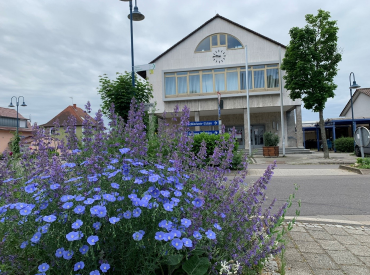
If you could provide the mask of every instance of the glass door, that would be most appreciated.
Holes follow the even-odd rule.
[[[264,143],[263,136],[265,129],[265,127],[263,126],[251,126],[251,144],[253,148],[259,148],[263,147]]]

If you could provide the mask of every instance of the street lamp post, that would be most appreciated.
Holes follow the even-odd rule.
[[[350,92],[351,105],[352,121],[352,137],[354,137],[355,131],[356,130],[355,127],[354,117],[353,104],[352,93],[352,89],[356,89],[361,87],[361,86],[357,84],[355,80],[355,76],[353,72],[351,72],[349,76],[350,88],[349,86]],[[353,83],[351,86],[351,75],[353,75]]]
[[[18,137],[19,120],[18,117],[18,113],[19,99],[22,97],[23,99],[23,103],[20,105],[24,107],[28,105],[25,104],[24,97],[22,96],[19,96],[18,98],[15,96],[14,95],[11,99],[11,102],[8,107],[15,107],[12,102],[12,99],[15,98],[17,109],[17,122],[16,133]]]
[[[134,58],[133,37],[133,21],[142,21],[145,17],[144,15],[139,12],[137,5],[137,0],[135,0],[135,4],[134,11],[132,9],[132,0],[119,0],[125,2],[129,2],[130,12],[129,16],[128,14],[128,19],[130,19],[130,23],[131,41],[131,49],[132,77],[132,85],[135,89],[135,85]]]

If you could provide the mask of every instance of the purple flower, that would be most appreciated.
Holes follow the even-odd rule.
[[[132,235],[134,240],[136,241],[140,241],[142,238],[143,236],[144,235],[139,232],[136,232]]]
[[[195,207],[199,208],[200,207],[204,204],[203,200],[200,198],[196,198],[196,199],[192,201],[192,203]]]
[[[85,266],[83,261],[79,261],[81,262],[77,262],[74,266],[74,271],[80,270],[81,268],[81,271],[84,267]]]
[[[88,252],[89,248],[87,245],[84,245],[79,249],[80,253],[84,255],[85,254]]]
[[[40,239],[41,235],[40,231],[39,233],[38,231],[37,234],[36,232],[32,238],[31,237],[31,242],[36,243],[38,243]]]
[[[141,209],[139,208],[137,208],[133,210],[133,217],[139,217],[141,213]]]
[[[115,183],[111,183],[111,187],[117,189],[119,189],[119,184]]]
[[[194,231],[193,236],[195,239],[200,240],[202,239],[202,236],[199,231]]]
[[[77,214],[81,214],[84,213],[85,209],[85,206],[79,205],[75,207],[73,211]]]
[[[74,253],[71,249],[70,251],[63,251],[63,258],[67,260],[70,260],[72,257]]]
[[[165,233],[161,231],[157,232],[156,231],[155,239],[159,241],[163,240],[164,236]]]
[[[87,242],[91,245],[95,245],[98,240],[99,242],[99,237],[97,236],[90,236],[89,238],[88,236]]]
[[[54,215],[48,215],[50,216],[45,216],[43,217],[43,221],[51,223],[55,221],[56,220],[56,216]]]
[[[110,265],[108,264],[101,264],[100,269],[101,269],[103,273],[105,273],[110,269]]]
[[[185,226],[187,228],[191,225],[191,221],[188,219],[185,218],[181,219],[181,224]]]
[[[187,238],[183,238],[182,240],[185,247],[192,247],[193,245],[191,240]]]
[[[58,249],[57,248],[55,255],[58,259],[59,258],[63,256],[63,252],[65,251],[63,247]]]
[[[109,217],[109,221],[112,225],[113,224],[117,223],[120,219],[116,217],[111,217],[110,219]]]
[[[207,237],[207,238],[211,239],[215,239],[216,237],[215,233],[211,230],[206,231],[205,233]]]
[[[75,229],[76,229],[80,228],[83,224],[83,222],[82,221],[78,219],[79,220],[77,220],[72,224],[72,228]]]
[[[49,269],[49,265],[46,263],[42,263],[42,264],[38,266],[38,270],[41,272],[44,272],[48,270]]]
[[[73,202],[67,202],[63,204],[62,207],[63,208],[65,209],[69,209],[73,206]]]
[[[119,149],[119,150],[122,155],[127,153],[131,150],[128,148],[121,148],[123,149]]]
[[[127,210],[129,211],[126,211],[123,215],[124,218],[126,219],[130,219],[131,217],[131,211]]]
[[[171,243],[173,247],[174,247],[178,250],[180,250],[183,246],[183,241],[177,238],[174,238]]]

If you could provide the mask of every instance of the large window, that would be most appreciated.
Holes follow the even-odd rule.
[[[232,68],[220,68],[211,70],[187,71],[165,73],[164,78],[165,76],[165,93],[166,97],[182,97],[198,95],[203,95],[216,94],[217,92],[232,93],[245,92],[246,88],[246,71],[245,67],[234,67]],[[279,88],[279,75],[278,64],[271,64],[269,65],[253,65],[248,67],[249,90],[252,92],[276,90]]]
[[[240,41],[232,35],[220,33],[221,34],[215,34],[207,37],[200,42],[195,51],[196,52],[204,52],[211,51],[212,46],[213,47],[227,47],[227,49],[238,49],[243,48],[243,47]]]

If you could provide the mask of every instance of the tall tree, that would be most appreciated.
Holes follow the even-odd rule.
[[[130,110],[130,104],[133,97],[139,102],[149,103],[150,99],[153,98],[152,90],[152,85],[145,80],[139,80],[138,77],[135,77],[135,88],[132,87],[132,80],[130,72],[125,72],[125,74],[117,73],[117,78],[114,80],[109,79],[107,75],[100,76],[98,92],[101,96],[102,102],[103,102],[101,106],[103,113],[109,117],[110,107],[113,102],[115,106],[115,112],[125,120],[127,119],[129,108]]]
[[[290,99],[302,99],[305,108],[319,113],[319,122],[324,152],[324,158],[329,158],[329,153],[327,143],[323,113],[327,100],[335,96],[334,91],[337,87],[333,80],[338,71],[337,67],[342,58],[337,46],[337,38],[338,28],[335,20],[330,20],[330,13],[319,9],[317,15],[307,14],[305,17],[307,24],[304,28],[293,27],[290,31],[291,41],[287,47],[281,68],[287,72],[283,77],[286,81],[285,88],[290,90]]]

